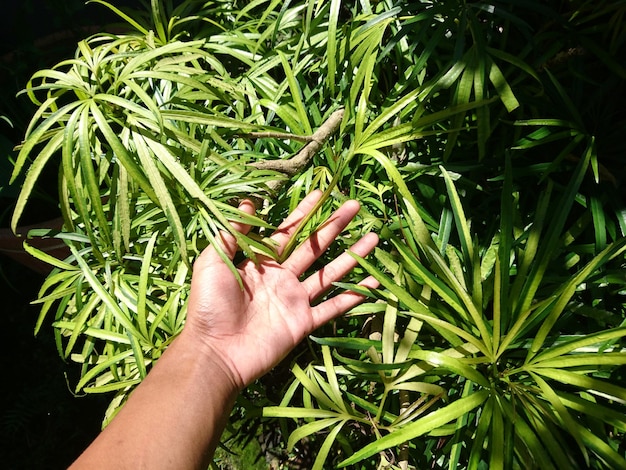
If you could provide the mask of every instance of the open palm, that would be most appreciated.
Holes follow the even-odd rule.
[[[233,374],[233,378],[239,387],[243,387],[270,370],[308,334],[323,324],[363,301],[363,296],[353,292],[344,292],[312,307],[312,303],[353,268],[357,262],[346,252],[311,276],[301,281],[300,277],[327,248],[350,222],[359,210],[358,201],[347,201],[304,243],[282,263],[260,255],[255,263],[247,259],[238,266],[243,288],[213,247],[207,248],[196,261],[188,309],[187,331],[199,337]],[[271,236],[281,254],[300,222],[314,206],[321,196],[321,192],[315,191],[307,196]],[[370,232],[351,247],[351,251],[364,257],[377,245],[378,237]],[[237,249],[236,240],[229,234],[221,234],[224,252],[232,259]],[[254,213],[253,204],[246,200],[239,208],[249,213]],[[377,280],[367,278],[360,284],[367,287],[377,287]],[[246,233],[250,226],[234,225],[241,233]]]

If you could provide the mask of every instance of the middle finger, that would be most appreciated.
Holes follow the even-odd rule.
[[[300,223],[314,207],[321,197],[323,193],[319,190],[314,190],[305,197],[288,217],[281,223],[270,237],[270,238],[276,245],[276,251],[279,256],[281,255]]]
[[[342,205],[338,210],[333,213],[329,219],[325,222],[301,245],[284,261],[282,265],[293,272],[297,276],[303,274],[325,251],[356,215],[360,209],[360,205],[357,201],[349,200]]]
[[[347,251],[314,274],[313,274],[303,281],[302,284],[309,296],[309,301],[312,302],[324,293],[331,287],[333,282],[339,281],[357,265],[357,261]],[[362,257],[366,257],[376,246],[378,242],[378,237],[375,233],[370,232],[357,241],[357,242],[348,250]]]

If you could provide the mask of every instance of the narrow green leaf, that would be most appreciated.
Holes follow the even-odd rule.
[[[610,426],[614,427],[622,432],[626,432],[626,415],[618,411],[615,405],[606,406],[595,403],[591,400],[583,398],[577,394],[568,393],[561,391],[556,391],[564,405],[579,413],[585,414],[606,423]]]
[[[546,349],[537,355],[533,361],[533,365],[538,365],[552,359],[561,357],[571,352],[593,345],[600,344],[619,338],[626,336],[626,327],[620,327],[587,334],[581,337],[577,337]]]
[[[291,451],[297,442],[310,435],[318,432],[337,424],[343,420],[340,418],[330,418],[326,419],[320,419],[304,425],[300,426],[295,430],[292,433],[289,437],[287,445],[288,450]]]
[[[581,435],[580,430],[581,427],[571,415],[560,399],[557,394],[548,383],[536,374],[531,371],[530,374],[531,376],[539,386],[543,393],[543,397],[549,401],[560,417],[562,421],[562,427],[568,431],[575,439],[585,460],[586,465],[589,466],[589,456]]]
[[[161,7],[161,0],[151,0],[150,5],[151,5],[152,21],[155,28],[158,37],[162,43],[166,42],[168,38],[164,25],[167,21],[165,13]]]
[[[616,469],[626,469],[626,460],[623,455],[617,452],[605,441],[588,429],[582,426],[578,426],[582,438],[587,446],[607,464],[607,468]]]
[[[391,390],[403,390],[416,392],[421,394],[425,394],[434,396],[438,396],[447,397],[447,391],[442,387],[438,385],[424,382],[407,382],[402,381],[403,377],[395,381],[387,387]]]
[[[36,258],[50,265],[60,269],[64,271],[78,271],[78,268],[75,266],[66,262],[60,260],[51,255],[28,244],[28,242],[24,240],[23,246],[26,252]],[[59,239],[59,247],[64,247],[67,245]]]
[[[537,256],[538,262],[533,265],[528,276],[523,288],[520,293],[517,312],[524,312],[529,311],[532,304],[535,300],[535,294],[540,284],[549,263],[559,248],[559,239],[566,219],[569,213],[589,163],[590,154],[589,150],[585,153],[585,157],[581,159],[556,207],[555,214],[548,227]]]
[[[165,182],[157,166],[153,155],[150,151],[147,143],[142,134],[136,130],[132,130],[131,135],[136,147],[137,155],[149,180],[160,206],[163,210],[172,231],[172,235],[184,261],[188,263],[187,242],[183,226],[177,211],[176,207]]]
[[[493,406],[493,413],[491,419],[491,425],[489,443],[489,469],[505,469],[504,463],[505,461],[504,454],[505,449],[504,442],[504,423],[502,409],[498,406]]]
[[[138,23],[131,17],[126,14],[111,4],[103,0],[88,0],[87,3],[97,3],[101,4],[105,6],[111,10],[144,35],[148,35],[148,30]]]
[[[423,322],[415,317],[411,317],[405,329],[404,333],[400,339],[395,358],[395,362],[402,362],[407,359],[408,355],[417,339],[419,333],[422,327]]]
[[[448,172],[442,167],[440,167],[447,188],[451,206],[458,232],[464,258],[465,266],[471,266],[471,263],[474,257],[473,250],[473,245],[467,221],[458,193]]]
[[[482,390],[467,397],[455,401],[445,407],[432,412],[398,430],[395,431],[367,445],[339,464],[339,469],[354,464],[379,452],[412,440],[420,436],[436,429],[450,422],[471,411],[482,404],[489,396],[489,390]]]
[[[139,330],[135,328],[127,314],[121,309],[117,301],[110,295],[102,284],[98,280],[90,267],[77,250],[72,246],[69,247],[80,268],[86,280],[97,295],[106,306],[116,319],[128,332],[136,337],[147,341],[147,338],[144,338]]]
[[[501,100],[508,112],[512,112],[520,106],[519,102],[498,66],[492,60],[489,72],[489,79],[496,89]]]
[[[381,342],[363,338],[339,337],[320,338],[313,336],[308,337],[317,344],[338,348],[356,350],[364,351],[375,345],[379,350]]]
[[[397,299],[392,295],[390,295],[387,300],[387,307],[384,315],[382,337],[382,359],[384,363],[395,363],[395,341],[397,312]]]
[[[433,260],[442,276],[444,277],[462,302],[474,325],[478,330],[482,339],[483,349],[489,350],[488,357],[491,357],[492,334],[482,311],[481,305],[477,307],[474,303],[472,298],[469,294],[458,281],[445,263],[440,258],[437,251],[427,248],[427,252]]]
[[[595,240],[596,250],[599,252],[606,248],[607,238],[607,231],[604,208],[602,207],[602,203],[597,196],[593,195],[590,198],[590,206],[592,217],[595,236]]]
[[[487,400],[481,411],[471,447],[467,468],[469,470],[478,470],[483,459],[483,454],[485,445],[485,441],[490,434],[492,423],[493,410],[498,406],[496,400],[492,394]],[[459,457],[451,458],[451,463],[448,470],[457,470]],[[460,453],[462,445],[455,444],[456,453]],[[453,459],[457,463],[453,466],[452,464]]]
[[[115,392],[122,390],[128,390],[132,389],[141,382],[142,379],[136,378],[137,379],[124,380],[120,380],[120,381],[103,385],[93,386],[88,386],[82,387],[82,391],[88,394],[105,394]]]
[[[515,311],[517,306],[520,293],[525,282],[526,282],[528,273],[537,254],[543,229],[547,220],[547,216],[553,185],[549,180],[546,189],[540,193],[534,219],[521,256],[516,277],[510,292],[512,310]],[[509,222],[509,239],[512,235],[512,221]],[[501,256],[506,256],[503,252]],[[510,254],[510,246],[508,252]]]
[[[158,204],[159,201],[152,187],[151,183],[142,170],[140,166],[137,164],[119,139],[117,135],[110,126],[106,118],[95,102],[90,102],[90,111],[94,118],[99,129],[103,134],[106,140],[116,157],[125,168],[130,178],[135,181],[152,201]]]
[[[69,357],[75,345],[93,313],[96,308],[101,303],[101,299],[96,295],[89,295],[80,309],[74,317],[73,328],[67,342],[63,356],[65,358]]]
[[[626,403],[626,388],[607,382],[580,374],[575,373],[560,369],[546,368],[533,368],[532,370],[538,374],[555,380],[567,385],[581,388],[589,393],[617,400],[622,403]]]
[[[260,126],[252,124],[246,122],[213,112],[202,112],[183,110],[162,110],[161,114],[164,119],[186,122],[231,129],[237,129],[251,131],[258,131]]]
[[[147,374],[146,362],[144,356],[141,345],[140,344],[138,338],[134,337],[128,330],[127,332],[128,337],[133,352],[133,356],[135,360],[135,364],[137,367],[138,372],[141,379],[145,378]]]
[[[342,4],[341,0],[330,0],[330,6],[327,33],[326,57],[327,59],[328,72],[327,77],[330,96],[335,96],[335,86],[336,74],[338,69],[337,58],[337,35],[340,9]]]
[[[336,410],[335,404],[323,391],[318,384],[312,379],[296,364],[292,367],[292,372],[296,378],[310,394],[313,396],[320,406],[340,412],[342,410]]]
[[[517,56],[509,53],[502,49],[495,48],[489,47],[485,47],[488,54],[495,57],[505,61],[509,63],[519,69],[522,70],[529,75],[534,78],[537,82],[541,82],[541,80],[534,68],[525,62]]]
[[[283,67],[291,93],[291,98],[297,111],[299,124],[298,128],[302,128],[304,135],[311,135],[313,132],[309,119],[309,115],[302,100],[302,91],[296,79],[293,71],[288,61],[287,56],[280,51],[277,52],[281,60]]]
[[[544,342],[552,328],[569,302],[577,287],[583,282],[598,268],[604,264],[611,258],[616,255],[626,251],[626,238],[623,238],[616,242],[610,245],[593,259],[572,278],[568,281],[559,294],[558,299],[549,314],[545,319],[536,335],[528,352],[527,361],[532,360],[535,355],[539,352]]]
[[[86,107],[81,107],[71,114],[65,127],[63,144],[61,150],[63,174],[69,193],[69,195],[76,211],[81,219],[85,221],[91,221],[91,212],[89,206],[89,198],[85,191],[86,182],[84,180],[82,171],[80,171],[81,159],[81,151],[78,139],[77,139],[79,131],[77,128],[79,121]],[[99,248],[98,237],[95,230],[94,224],[85,222],[84,227],[94,254],[99,261],[103,262],[104,258]]]
[[[16,233],[18,224],[27,203],[38,179],[45,166],[53,155],[58,151],[64,140],[64,133],[60,131],[54,135],[54,136],[39,153],[29,168],[17,199],[11,220],[11,229]],[[17,162],[15,168],[11,181],[15,180],[22,165],[18,166]],[[20,155],[25,151],[25,147],[20,151]],[[28,156],[24,153],[24,160]]]
[[[312,408],[293,407],[281,406],[269,406],[263,408],[262,413],[264,417],[279,418],[308,419],[323,419],[327,418],[337,420],[339,420],[338,413],[334,411]]]
[[[32,303],[43,303],[34,328],[34,334],[37,335],[51,307],[58,299],[55,293],[61,293],[60,298],[64,297],[67,299],[63,302],[60,302],[60,308],[69,301],[69,299],[76,290],[74,284],[83,282],[80,270],[65,270],[57,273],[55,272],[50,273],[44,281],[38,293],[38,299]],[[50,287],[57,285],[49,299],[45,294]],[[62,347],[59,351],[62,356]]]
[[[516,402],[512,403],[502,397],[498,397],[498,404],[506,416],[507,420],[515,424],[514,429],[515,434],[520,441],[525,445],[529,453],[532,458],[532,462],[525,462],[530,466],[543,469],[554,468],[554,464],[547,450],[538,434],[529,424],[525,416],[525,413],[521,413]],[[556,453],[563,453],[557,443],[552,446],[551,452]]]
[[[436,80],[436,89],[439,88],[447,89],[455,82],[464,70],[467,64],[464,56],[462,60],[455,61],[453,65],[440,77]]]
[[[148,330],[148,318],[146,306],[146,301],[148,294],[148,287],[150,272],[152,265],[152,256],[157,237],[159,236],[158,232],[155,232],[147,243],[143,257],[137,290],[137,321],[139,328],[144,336],[148,339],[150,336]]]
[[[378,150],[368,149],[362,148],[362,152],[373,157],[382,165],[391,181],[396,187],[398,192],[402,197],[406,205],[411,220],[419,229],[419,236],[424,245],[430,245],[434,248],[436,248],[426,227],[426,223],[436,228],[437,223],[415,200],[411,191],[407,186],[402,176],[393,162],[388,157]],[[414,218],[415,214],[419,216]]]
[[[474,368],[451,356],[433,351],[419,350],[414,350],[409,354],[409,358],[422,360],[436,367],[443,367],[454,373],[464,377],[486,388],[491,387],[488,379]]]
[[[365,147],[370,146],[369,141],[370,138],[375,135],[376,131],[406,108],[410,108],[416,105],[416,99],[419,93],[420,89],[418,88],[405,95],[388,107],[385,107],[383,111],[375,117],[364,131],[361,139],[357,145],[357,147],[361,146]],[[414,133],[421,127],[414,124],[405,124],[407,131],[404,132]]]
[[[379,271],[364,259],[355,254],[350,251],[350,255],[354,257],[364,269],[377,280],[407,306],[411,315],[432,325],[451,345],[456,346],[462,343],[457,337],[462,338],[473,345],[484,354],[488,355],[489,353],[482,342],[464,330],[437,318],[430,311],[427,307],[412,297],[403,287],[399,286],[389,278]],[[446,333],[451,331],[452,335]]]
[[[95,365],[85,373],[77,384],[75,388],[77,392],[84,389],[87,384],[109,368],[118,366],[123,363],[129,358],[133,356],[132,348],[114,355],[107,357],[105,360]],[[123,388],[120,383],[111,386]]]
[[[346,413],[348,413],[344,402],[335,371],[335,367],[333,363],[329,346],[322,346],[322,351],[324,366],[331,392],[329,395],[339,409]]]
[[[336,425],[328,434],[318,452],[312,468],[312,470],[322,470],[334,442],[342,428],[347,421],[343,420]]]
[[[392,240],[394,246],[398,251],[402,257],[407,271],[415,275],[419,276],[421,282],[429,286],[440,296],[447,306],[452,308],[465,319],[467,318],[467,313],[455,292],[446,283],[447,277],[440,278],[418,260],[414,254],[410,252],[404,244],[396,240]],[[429,251],[430,257],[432,262],[436,257],[440,264],[444,266],[445,262],[439,255],[438,252]],[[447,274],[452,274],[449,270]]]
[[[599,352],[585,354],[561,355],[549,360],[539,360],[536,358],[532,365],[533,369],[538,367],[559,368],[565,368],[585,366],[597,367],[604,366],[617,366],[626,364],[626,354],[623,352]]]
[[[78,146],[78,153],[80,161],[80,170],[82,178],[82,189],[85,190],[89,198],[89,205],[88,218],[83,214],[82,221],[91,221],[90,226],[97,220],[100,244],[97,251],[105,251],[110,249],[112,238],[109,223],[103,209],[102,200],[102,196],[100,192],[100,185],[94,167],[94,161],[92,159],[93,147],[92,149],[91,125],[88,108],[85,106],[80,109],[80,117],[78,122],[77,135],[78,139],[74,143],[74,147]],[[100,162],[96,162],[95,165],[99,166]]]

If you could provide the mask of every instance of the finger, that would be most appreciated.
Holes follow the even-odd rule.
[[[346,252],[303,281],[302,285],[309,295],[309,299],[311,302],[328,290],[332,285],[332,283],[340,280],[357,265],[356,259]],[[378,242],[378,236],[374,233],[368,233],[359,240],[348,250],[362,257],[367,256],[374,248]]]
[[[314,190],[305,197],[288,217],[284,220],[270,237],[275,242],[278,255],[281,255],[285,247],[286,246],[300,223],[314,207],[321,197],[323,193],[319,190]]]
[[[238,247],[236,239],[231,233],[224,231],[220,231],[218,235],[215,239],[215,243],[221,248],[228,258],[232,260],[236,252]],[[197,262],[201,262],[203,264],[212,264],[216,262],[221,262],[221,260],[215,246],[211,244],[202,252]],[[249,200],[245,200],[240,203],[238,209],[247,214],[254,215],[255,211],[255,205]],[[248,233],[250,229],[250,225],[235,221],[230,222],[233,228],[244,235]]]
[[[292,271],[295,275],[299,276],[306,271],[321,254],[323,254],[330,245],[351,221],[359,211],[360,206],[357,201],[351,200],[346,202],[319,228],[300,246],[295,250],[283,264],[284,267]]]
[[[353,291],[346,291],[336,296],[331,298],[312,308],[314,328],[315,329],[362,303],[367,297]],[[358,283],[358,286],[373,289],[379,287],[379,282],[371,276]]]

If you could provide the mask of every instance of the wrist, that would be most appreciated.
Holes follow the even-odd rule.
[[[213,382],[218,379],[226,386],[230,389],[232,394],[236,395],[242,391],[246,385],[237,370],[229,359],[216,345],[212,344],[212,338],[207,338],[206,335],[197,334],[190,325],[186,325],[175,342],[179,344],[181,348],[187,349],[200,364],[200,368],[208,373],[217,375],[211,377]]]

